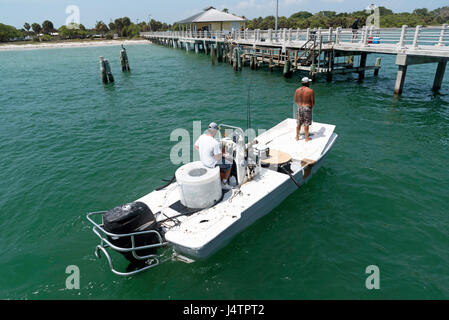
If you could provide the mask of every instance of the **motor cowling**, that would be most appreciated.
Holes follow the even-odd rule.
[[[103,215],[103,227],[107,232],[119,235],[151,230],[156,230],[157,225],[155,217],[151,210],[145,203],[139,202],[135,202],[119,206],[109,211]],[[159,237],[154,233],[145,234],[134,236],[135,243],[135,247],[139,247],[159,243]],[[114,245],[121,248],[132,248],[132,243],[131,236],[123,237],[114,237],[108,236],[108,240]],[[157,253],[157,248],[151,248],[149,249],[137,250],[136,253],[139,256],[145,256]],[[131,252],[119,252],[122,254],[131,262],[141,262],[141,260],[136,259]]]

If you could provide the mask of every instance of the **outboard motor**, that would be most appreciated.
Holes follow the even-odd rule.
[[[151,230],[155,230],[157,224],[153,213],[145,203],[139,202],[134,202],[117,207],[109,211],[103,215],[103,221],[104,229],[109,232],[115,234],[126,234]],[[134,237],[135,243],[135,247],[150,245],[159,243],[158,236],[154,233],[142,234]],[[132,248],[131,236],[125,237],[112,237],[108,236],[108,240],[117,247],[124,248]],[[152,248],[135,251],[137,256],[145,256],[153,254],[156,254],[157,248]],[[131,263],[142,262],[142,261],[135,258],[131,252],[121,252]]]

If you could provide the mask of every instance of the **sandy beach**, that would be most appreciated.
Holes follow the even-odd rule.
[[[98,41],[78,41],[56,42],[39,43],[21,44],[13,44],[9,43],[5,44],[0,44],[0,51],[30,50],[39,49],[65,48],[86,47],[107,46],[126,45],[147,44],[151,43],[147,40],[100,40]]]

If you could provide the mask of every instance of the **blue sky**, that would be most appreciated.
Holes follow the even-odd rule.
[[[71,5],[77,5],[80,9],[80,15],[81,23],[88,27],[92,27],[98,19],[108,23],[114,17],[129,16],[134,22],[138,19],[147,21],[149,15],[155,19],[171,23],[194,14],[211,5],[219,9],[227,8],[233,13],[251,18],[274,14],[276,0],[196,0],[192,1],[180,0],[126,0],[122,1],[108,0],[5,0],[0,0],[0,23],[8,24],[17,27],[22,27],[24,22],[36,22],[41,23],[46,19],[53,21],[56,28],[66,23],[66,6]],[[425,7],[431,9],[449,5],[449,1],[445,0],[385,0],[370,0],[366,1],[360,0],[279,0],[279,14],[288,16],[297,11],[304,11],[317,12],[323,10],[330,10],[340,12],[362,10],[372,3],[385,6],[396,12],[412,11],[413,9]]]

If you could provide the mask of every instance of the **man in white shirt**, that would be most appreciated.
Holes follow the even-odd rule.
[[[227,187],[228,179],[231,173],[232,164],[227,164],[223,159],[223,153],[220,149],[220,143],[214,138],[219,130],[218,125],[213,122],[209,125],[208,132],[205,134],[201,135],[194,145],[194,147],[199,153],[200,159],[205,167],[211,168],[220,167],[220,174],[223,186]]]

